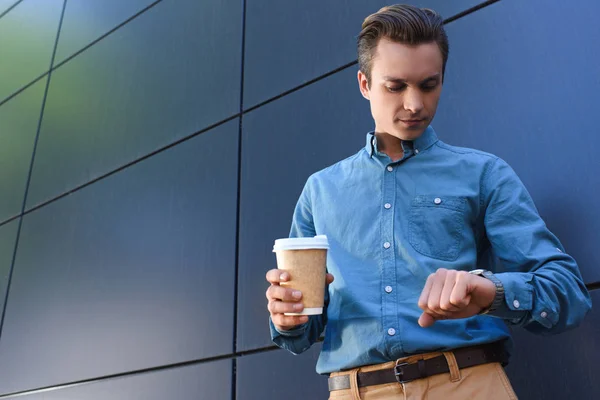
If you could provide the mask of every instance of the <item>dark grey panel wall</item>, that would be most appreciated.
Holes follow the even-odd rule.
[[[40,116],[43,97],[47,79],[42,79],[0,107],[0,187],[2,191],[0,198],[0,222],[19,214],[22,210],[27,179],[29,172],[36,133]]]
[[[327,377],[319,375],[315,372],[315,366],[321,348],[321,344],[315,344],[307,351],[297,356],[282,350],[271,351],[239,358],[237,362],[237,400],[279,399],[294,400],[319,399],[326,399],[328,396]]]
[[[557,336],[545,337],[536,336],[521,330],[516,330],[514,334],[516,344],[515,353],[507,369],[507,373],[520,398],[527,399],[595,399],[600,391],[600,366],[597,359],[600,354],[600,344],[597,340],[600,336],[600,311],[595,307],[580,328]],[[593,291],[591,296],[595,305],[600,304],[600,291]]]
[[[250,112],[243,117],[240,231],[236,233],[238,124],[237,119],[25,214],[0,345],[0,394],[43,387],[53,388],[22,396],[35,399],[231,399],[233,385],[238,399],[327,398],[326,379],[314,372],[320,344],[298,358],[280,350],[248,355],[231,354],[271,345],[267,325],[264,272],[275,266],[272,240],[287,235],[294,205],[308,175],[358,151],[372,125],[368,103],[358,94],[355,66]],[[444,141],[495,152],[513,164],[530,189],[548,223],[580,261],[587,281],[599,278],[592,241],[600,227],[593,203],[599,184],[591,149],[597,147],[592,105],[598,104],[597,54],[588,51],[599,39],[593,16],[599,5],[586,0],[575,10],[557,2],[503,0],[449,24],[451,58],[436,127]],[[28,206],[39,205],[177,140],[239,113],[243,1],[163,0],[52,72]],[[365,16],[386,4],[382,1],[292,2],[246,0],[245,104],[247,108],[355,60],[355,37]],[[547,339],[516,331],[517,352],[508,371],[521,398],[555,398],[554,394],[578,398],[595,398],[598,319],[595,310],[580,329]],[[63,0],[25,0],[0,19],[0,101],[48,70]],[[45,81],[41,81],[0,106],[0,220],[16,215],[20,210]],[[150,4],[153,0],[103,1],[68,0],[56,60],[70,56]],[[0,303],[4,297],[19,221],[0,225]],[[484,0],[418,0],[417,5],[434,7],[447,18]],[[136,371],[200,359],[199,364],[142,373]],[[238,281],[237,349],[233,349],[236,277]],[[235,276],[236,237],[239,241],[239,276]],[[59,385],[87,379],[95,381],[66,388]],[[238,357],[236,378],[229,358]],[[206,358],[222,356],[229,359],[208,363]],[[1,11],[13,0],[0,0]],[[131,372],[119,378],[103,378]]]
[[[0,20],[0,101],[7,97],[49,70],[53,50],[58,29],[63,0],[27,0],[21,2]]]
[[[13,257],[19,220],[15,220],[1,226],[0,227],[0,319],[2,314],[10,270]]]
[[[365,143],[365,135],[372,127],[368,103],[360,94],[356,80],[356,68],[350,68],[245,115],[243,122],[243,139],[239,262],[238,335],[238,351],[271,344],[267,323],[266,299],[264,295],[267,285],[265,278],[266,271],[276,266],[275,257],[271,252],[274,239],[288,236],[293,211],[298,197],[306,180],[310,174],[357,152]]]
[[[60,388],[24,396],[7,397],[7,399],[42,400],[166,400],[190,400],[194,399],[231,400],[231,360],[224,360],[215,362],[146,373],[138,375],[116,378],[64,388]]]
[[[360,0],[350,1],[329,1],[313,0],[298,2],[285,2],[277,0],[248,0],[246,8],[246,35],[244,95],[244,106],[247,108],[348,63],[356,59],[356,37],[360,31],[364,18],[382,7],[393,3],[381,0],[371,1]],[[434,8],[446,18],[482,2],[482,0],[461,0],[457,1],[433,0],[409,1],[417,6]]]
[[[566,2],[558,2],[505,0],[450,24],[448,30],[452,50],[448,65],[443,98],[434,124],[441,138],[451,143],[482,149],[499,155],[512,165],[530,191],[542,215],[570,253],[578,259],[585,281],[600,280],[600,255],[593,251],[600,226],[600,210],[589,202],[600,194],[600,172],[596,149],[600,147],[597,123],[593,116],[600,101],[599,54],[589,51],[589,44],[600,42],[600,32],[595,23],[587,23],[589,15],[600,12],[600,3],[594,0],[584,0],[575,7]]]
[[[241,8],[239,0],[226,0],[218,2],[199,2],[195,0],[163,1],[53,72],[34,167],[27,205],[31,207],[99,176],[149,152],[233,115],[239,112],[241,47]]]
[[[12,392],[230,353],[232,349],[235,267],[237,165],[222,158],[237,147],[238,121],[231,122],[199,136],[31,213],[24,217],[0,347],[0,393]]]
[[[100,2],[85,0],[69,0],[66,5],[64,17],[56,55],[55,63],[59,63],[69,56],[81,49],[135,14],[147,6],[154,2],[154,0],[104,0]]]

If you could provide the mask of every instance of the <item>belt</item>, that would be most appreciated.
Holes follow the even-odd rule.
[[[395,367],[383,370],[360,373],[357,374],[358,387],[384,384],[397,382],[404,383],[438,374],[447,373],[450,371],[444,354],[440,356],[425,360],[420,360],[412,364],[407,363],[397,362]],[[496,342],[494,343],[462,348],[457,349],[453,351],[459,369],[466,368],[488,363],[499,362],[505,365],[508,359],[502,342]],[[343,375],[328,378],[329,391],[341,390],[350,388],[350,375]]]

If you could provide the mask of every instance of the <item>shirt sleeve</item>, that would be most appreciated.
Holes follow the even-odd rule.
[[[272,341],[281,348],[289,351],[294,354],[299,354],[307,350],[310,346],[316,342],[323,331],[327,321],[327,308],[329,301],[329,296],[327,288],[325,290],[325,300],[323,314],[319,315],[310,316],[308,322],[291,330],[283,331],[278,330],[269,318],[269,322]],[[314,237],[316,234],[313,218],[311,203],[310,177],[301,194],[294,211],[290,233],[290,237]]]
[[[503,265],[503,271],[495,274],[504,285],[505,293],[505,303],[489,315],[502,318],[514,325],[519,325],[532,332],[542,334],[553,334],[571,329],[579,325],[591,308],[591,299],[582,279],[577,263],[570,255],[566,254],[560,242],[548,229],[539,214],[530,195],[516,174],[508,164],[499,158],[488,167],[483,179],[482,203],[485,208],[484,222],[487,236],[495,254]]]

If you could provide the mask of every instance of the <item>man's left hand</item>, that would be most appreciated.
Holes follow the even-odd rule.
[[[441,268],[429,276],[419,299],[418,304],[423,311],[418,321],[420,327],[430,327],[438,320],[467,318],[473,316],[490,307],[493,302],[496,292],[496,288],[493,282],[480,276],[471,274],[465,271],[449,270]]]

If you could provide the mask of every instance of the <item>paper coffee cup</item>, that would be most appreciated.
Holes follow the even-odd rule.
[[[276,239],[273,250],[276,254],[278,269],[287,271],[290,277],[289,281],[279,283],[283,287],[288,287],[302,292],[303,311],[299,313],[285,313],[285,315],[315,315],[322,314],[324,305],[324,294],[326,282],[326,268],[327,252],[329,248],[327,237],[323,234],[316,237]]]

